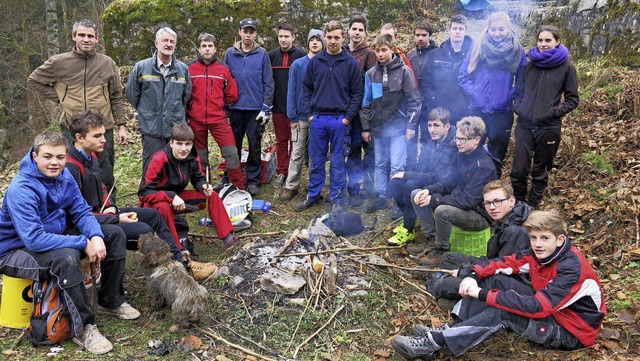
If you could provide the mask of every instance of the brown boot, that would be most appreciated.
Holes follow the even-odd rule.
[[[288,201],[292,199],[299,193],[298,189],[291,189],[283,188],[281,193],[279,197],[280,200]]]
[[[203,263],[191,260],[190,264],[193,274],[193,278],[197,281],[206,279],[210,276],[217,271],[218,267],[213,263]]]

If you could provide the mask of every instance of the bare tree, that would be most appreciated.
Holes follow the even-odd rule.
[[[47,46],[47,56],[50,57],[60,52],[59,34],[58,23],[57,8],[57,4],[56,0],[45,0],[45,11]]]

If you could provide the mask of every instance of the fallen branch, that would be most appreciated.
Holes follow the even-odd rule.
[[[396,223],[397,223],[403,219],[404,218],[399,218],[395,220],[394,220],[384,227],[370,238],[369,241],[370,242],[372,241],[384,232],[390,227]]]
[[[317,330],[304,341],[299,345],[297,346],[295,351],[293,355],[294,360],[295,359],[301,347],[305,345],[330,324],[337,315],[340,312],[344,309],[345,305],[341,305],[330,317],[326,323],[324,324]]]
[[[153,319],[154,318],[150,318],[147,322],[143,327],[138,329],[137,331],[132,334],[131,335],[122,337],[116,340],[116,342],[120,343],[130,339],[137,335],[138,334],[143,330],[147,330],[147,327],[149,324]]]
[[[291,246],[297,241],[298,233],[299,235],[300,229],[296,228],[292,233],[290,236],[280,249],[276,252],[275,257],[277,257],[281,255]],[[275,258],[271,261],[271,265],[274,266],[277,262],[277,258]]]
[[[381,250],[398,249],[403,247],[401,246],[380,246],[378,247],[352,247],[336,249],[326,250],[319,251],[315,252],[293,253],[280,255],[275,257],[284,257],[303,256],[332,253],[342,252],[361,251],[370,251]]]
[[[435,300],[435,297],[432,295],[421,286],[419,286],[413,283],[400,275],[398,275],[398,277],[407,283],[415,288],[420,292],[430,297]]]
[[[407,267],[399,266],[391,264],[385,264],[370,262],[359,260],[356,261],[359,262],[367,264],[376,266],[394,268],[409,271],[413,271],[426,272],[433,273],[444,272],[448,273],[452,272],[450,270],[442,269],[429,269],[418,267]]]
[[[258,236],[272,236],[282,234],[287,232],[284,231],[276,231],[272,232],[268,232],[256,233],[244,234],[238,235],[238,238],[244,238]],[[203,237],[203,234],[195,233],[188,233],[188,236],[195,237]]]
[[[238,345],[232,343],[214,333],[211,329],[207,330],[201,328],[197,326],[195,326],[196,329],[210,337],[211,337],[225,344],[230,347],[234,348],[249,355],[253,356],[259,359],[270,361],[276,361],[278,360],[268,357],[264,356],[255,352]]]

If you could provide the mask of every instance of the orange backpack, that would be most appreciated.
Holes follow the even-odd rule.
[[[34,307],[28,328],[24,331],[27,338],[33,343],[37,345],[49,345],[58,343],[65,340],[70,339],[72,335],[69,321],[63,313],[65,308],[61,291],[54,287],[54,282],[48,281],[35,281],[32,287],[34,298]]]

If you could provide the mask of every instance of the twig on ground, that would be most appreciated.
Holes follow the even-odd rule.
[[[345,305],[341,305],[330,317],[325,324],[324,324],[319,328],[311,335],[304,341],[301,344],[297,346],[295,351],[293,355],[294,360],[295,359],[301,347],[305,345],[312,339],[320,332],[330,324],[337,315],[340,312],[344,309]]]
[[[243,307],[247,314],[251,322],[252,325],[253,323],[253,319],[248,309],[244,300],[240,294],[237,294],[243,306]]]
[[[244,234],[237,236],[240,238],[244,238],[260,236],[272,236],[286,233],[286,231],[273,231],[275,232],[270,232],[254,233]]]
[[[272,361],[277,361],[276,359],[264,356],[253,351],[245,348],[239,345],[234,344],[227,340],[216,334],[210,329],[206,330],[196,326],[195,328],[206,335],[215,339],[225,344],[230,347],[234,348],[247,354],[263,360]]]
[[[116,340],[119,343],[126,341],[134,337],[138,334],[143,330],[146,330],[148,325],[150,324],[153,319],[154,318],[150,318],[143,327],[139,328],[137,331],[132,334],[131,335],[122,337]]]
[[[319,279],[314,290],[309,297],[304,309],[299,318],[296,326],[289,342],[285,350],[285,354],[288,352],[295,339],[297,332],[305,314],[314,298],[315,293],[320,294],[322,281],[325,267],[324,266],[324,261],[322,270],[319,275]],[[317,306],[317,300],[316,303]]]
[[[226,326],[220,322],[214,319],[213,317],[209,316],[210,320],[211,320],[218,326],[222,327],[236,336],[244,340],[253,344],[258,347],[264,351],[269,353],[274,354],[274,353],[265,347],[254,341],[242,335],[229,327]]]
[[[441,269],[430,269],[419,267],[407,267],[399,266],[391,264],[385,264],[370,262],[359,260],[356,261],[359,262],[371,265],[383,267],[395,268],[408,271],[412,271],[427,272],[431,273],[444,272],[449,273],[450,271],[451,270]]]
[[[407,283],[412,286],[420,292],[430,297],[435,300],[435,297],[428,292],[429,291],[424,290],[422,286],[419,286],[408,280],[400,275],[398,275],[398,277]]]
[[[275,257],[284,257],[303,256],[332,253],[342,252],[361,251],[369,251],[382,250],[397,249],[403,246],[380,246],[376,247],[352,247],[336,249],[324,250],[313,252],[283,254]]]
[[[403,219],[404,218],[399,218],[395,220],[394,220],[384,227],[370,238],[368,242],[370,242],[372,241],[380,235],[390,227],[396,223],[397,223]]]

